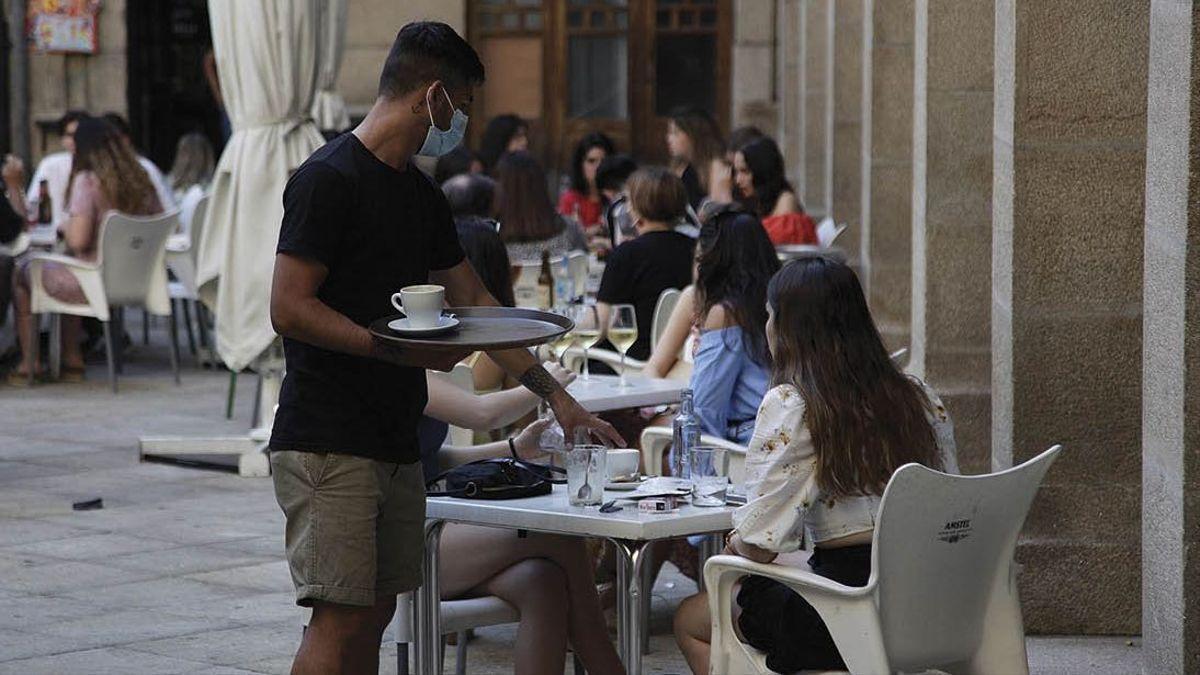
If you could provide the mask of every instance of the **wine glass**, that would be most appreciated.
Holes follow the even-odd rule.
[[[638,332],[635,309],[631,304],[618,304],[612,306],[607,334],[609,340],[621,354],[619,386],[623,388],[628,387],[626,380],[625,370],[626,354],[628,350],[637,340]]]
[[[575,341],[583,348],[584,364],[581,380],[590,380],[590,369],[588,361],[588,355],[589,349],[597,344],[602,336],[595,306],[582,304],[572,307],[572,318],[575,323]]]
[[[565,353],[571,346],[575,344],[576,338],[575,334],[569,331],[555,338],[549,343],[549,347],[556,361],[562,366]],[[568,307],[558,307],[553,310],[553,313],[567,318],[572,319],[571,313]]]

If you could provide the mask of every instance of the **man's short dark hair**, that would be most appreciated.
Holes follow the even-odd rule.
[[[63,114],[58,123],[59,134],[64,135],[69,124],[78,122],[84,118],[89,117],[89,113],[83,110],[76,109],[69,110]]]
[[[619,191],[623,189],[627,179],[639,168],[637,163],[630,155],[620,154],[606,156],[597,168],[596,177],[596,185],[599,190],[608,190]]]
[[[481,84],[485,78],[484,66],[473,48],[446,23],[423,21],[408,24],[399,31],[387,58],[380,78],[379,95],[388,98],[402,96],[434,80],[442,80],[450,89]]]

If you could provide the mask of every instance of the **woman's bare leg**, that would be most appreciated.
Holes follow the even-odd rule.
[[[709,671],[711,635],[711,623],[707,595],[701,593],[686,598],[677,609],[674,619],[674,630],[676,641],[694,675],[706,675]]]
[[[593,570],[583,541],[577,538],[531,533],[522,539],[510,530],[464,525],[446,524],[441,540],[441,561],[440,577],[443,598],[454,598],[470,592],[498,573],[525,559],[542,558],[554,563],[565,573],[569,599],[568,621],[570,642],[589,673],[600,675],[624,672],[615,648],[608,637],[595,586]]]
[[[553,562],[540,558],[529,558],[515,563],[483,582],[479,588],[488,594],[500,597],[517,608],[521,616],[514,649],[514,673],[520,673],[560,675],[563,670],[568,638],[568,602],[565,572]]]
[[[21,362],[16,372],[23,375],[36,371],[37,365],[32,362],[32,350],[33,340],[37,338],[31,314],[31,294],[26,275],[19,266],[14,274],[14,302],[15,328],[21,350]]]
[[[82,370],[85,366],[82,350],[82,321],[80,317],[69,315],[62,315],[61,320],[62,335],[61,333],[62,364],[65,368]]]

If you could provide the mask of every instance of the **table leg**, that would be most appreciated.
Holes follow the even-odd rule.
[[[425,529],[423,572],[423,584],[415,591],[414,604],[415,615],[414,656],[414,671],[419,675],[432,675],[438,671],[441,633],[440,628],[440,595],[438,571],[440,538],[444,521],[430,519],[426,522]]]
[[[646,561],[645,549],[648,542],[617,540],[612,540],[618,551],[618,583],[620,595],[618,599],[618,613],[623,608],[625,620],[618,625],[619,651],[628,675],[640,675],[642,670],[642,648],[643,635],[648,629],[648,617],[642,617],[641,602],[642,594],[650,591],[643,588],[642,571]]]

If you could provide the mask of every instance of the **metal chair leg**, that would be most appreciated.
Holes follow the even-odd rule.
[[[584,667],[582,662],[577,654],[573,654],[572,657],[573,661],[573,665],[574,675],[586,675],[586,671]]]
[[[194,357],[197,353],[197,349],[195,337],[193,330],[190,306],[190,301],[184,299],[179,302],[182,308],[183,316],[188,342],[190,352]]]
[[[123,307],[117,307],[110,313],[116,318],[111,320],[115,320],[114,345],[115,366],[117,374],[123,374],[123,369],[125,358],[124,339],[126,334]]]
[[[649,620],[651,609],[653,585],[655,580],[653,560],[654,546],[646,546],[641,554],[646,557],[642,567],[641,582],[643,591],[639,599],[639,611],[641,616],[642,626],[649,626]],[[642,634],[640,647],[643,655],[649,654],[649,630],[644,630]]]
[[[256,374],[256,385],[252,409],[251,422],[252,428],[258,427],[261,410],[263,382],[264,380],[263,374],[260,372]]]
[[[225,416],[227,420],[233,418],[233,409],[235,398],[238,373],[232,370],[230,372],[230,380],[228,388]]]
[[[456,655],[456,675],[466,675],[467,646],[468,640],[468,635],[467,631],[461,631],[457,634]]]
[[[175,319],[174,313],[175,307],[173,300],[171,306],[172,314],[169,327],[171,336],[170,355],[171,366],[174,374],[174,380],[176,385],[181,384],[180,375],[179,359],[178,336],[178,331]]]
[[[53,380],[58,380],[61,374],[62,352],[62,315],[56,314],[50,315],[49,350],[48,363],[50,375]]]
[[[29,370],[28,377],[28,381],[30,385],[34,384],[39,366],[39,357],[41,334],[41,314],[32,314],[30,321],[30,329],[32,338],[29,342],[30,356],[29,361],[32,365]]]
[[[107,369],[109,381],[114,395],[118,390],[113,341],[113,331],[111,326],[111,322],[102,322],[106,353]]]
[[[144,307],[142,313],[143,320],[142,324],[143,340],[143,345],[149,345],[150,314]]]
[[[409,675],[409,644],[405,642],[396,642],[397,652],[397,671],[398,675]]]

